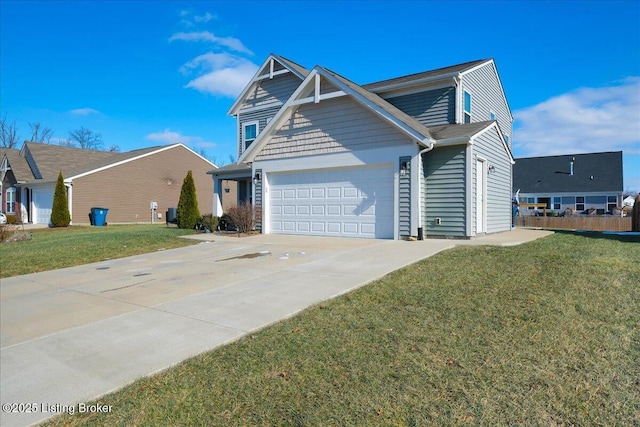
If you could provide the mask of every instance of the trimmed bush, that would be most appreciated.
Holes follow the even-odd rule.
[[[184,229],[195,229],[201,218],[198,206],[195,184],[191,170],[189,170],[183,182],[179,201],[176,212],[177,227]]]
[[[50,223],[55,227],[67,227],[71,221],[70,212],[69,212],[67,195],[62,174],[60,170],[54,193],[53,203]]]

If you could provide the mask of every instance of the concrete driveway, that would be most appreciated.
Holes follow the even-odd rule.
[[[250,332],[292,315],[316,303],[350,291],[399,268],[452,247],[456,244],[483,244],[483,237],[472,241],[428,240],[419,242],[266,235],[241,238],[204,235],[192,236],[203,241],[198,245],[76,267],[4,279],[0,282],[0,365],[0,388],[3,407],[0,426],[29,425],[50,417],[70,406],[78,410],[78,404],[103,395],[139,378],[169,367],[189,357],[237,339]],[[550,233],[531,230],[518,230],[484,238],[487,244],[512,245],[535,239]]]

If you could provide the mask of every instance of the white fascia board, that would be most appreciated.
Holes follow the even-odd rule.
[[[69,177],[66,179],[70,182],[76,179],[118,166],[133,161],[149,156],[174,148],[179,147],[183,147],[194,154],[213,166],[213,167],[217,168],[217,166],[208,160],[196,153],[192,150],[181,143],[175,144],[160,148],[156,150],[137,156],[113,163],[106,165],[96,169],[92,170],[76,175]]]
[[[247,163],[252,162],[255,157],[260,151],[274,128],[279,128],[283,119],[287,115],[290,110],[296,106],[294,103],[306,89],[307,85],[314,80],[317,71],[314,69],[309,74],[306,79],[302,82],[290,97],[263,130],[257,137],[255,141],[244,151],[238,160],[238,163]]]
[[[274,59],[274,55],[271,53],[259,68],[240,94],[236,99],[228,111],[226,115],[235,115],[239,112],[237,110],[252,88],[260,78],[262,74],[264,69],[270,66],[271,61]]]
[[[476,70],[489,64],[491,65],[495,76],[498,82],[501,92],[511,123],[514,121],[504,90],[501,80],[498,73],[497,68],[493,59],[490,59],[480,64],[459,74],[462,76],[466,74]]]
[[[349,86],[344,84],[340,81],[332,76],[321,67],[317,67],[322,75],[334,85],[347,94],[351,95],[353,99],[380,116],[386,120],[406,134],[412,139],[427,146],[429,146],[434,140],[421,134],[397,118],[387,111],[350,88]]]
[[[458,145],[470,145],[471,143],[471,138],[466,136],[462,137],[459,137],[443,139],[435,140],[434,144],[436,148],[437,147],[442,147]]]
[[[512,165],[515,164],[515,160],[504,138],[504,136],[495,120],[493,123],[471,136],[471,144],[473,144],[475,138],[476,138],[490,130],[495,129],[506,152]]]

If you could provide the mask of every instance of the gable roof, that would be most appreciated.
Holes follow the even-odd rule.
[[[304,100],[304,96],[315,83],[315,78],[323,78],[340,90],[330,94],[315,94],[320,99],[344,95],[350,96],[357,102],[377,115],[386,120],[411,138],[426,146],[431,146],[434,142],[427,127],[375,94],[368,91],[356,84],[332,71],[326,69],[320,66],[316,66],[283,106],[251,145],[238,160],[238,163],[252,161],[264,146],[272,132],[280,127],[284,118]]]
[[[513,170],[513,191],[520,189],[522,193],[580,193],[609,191],[610,192],[623,192],[623,178],[622,151],[607,152],[522,158],[517,158]],[[571,175],[571,162],[573,162],[573,175]]]
[[[178,147],[183,147],[209,163],[215,168],[214,164],[180,143],[163,146],[157,146],[123,152],[111,152],[95,150],[89,150],[63,146],[31,142],[25,142],[15,162],[21,165],[20,170],[14,169],[13,163],[10,163],[16,178],[19,182],[56,182],[60,170],[67,181],[149,155],[166,150]]]
[[[492,61],[492,59],[482,59],[464,63],[408,75],[384,80],[363,85],[364,88],[372,92],[377,92],[406,84],[415,84],[452,77],[474,68],[486,62]]]
[[[3,148],[0,152],[0,162],[4,162],[5,157],[8,165],[11,169],[15,178],[19,182],[29,179],[33,179],[33,175],[24,157],[20,156],[20,150],[16,149]]]
[[[252,78],[247,84],[244,89],[236,99],[226,114],[233,115],[238,113],[239,107],[256,85],[258,81],[262,80],[264,73],[271,73],[274,61],[276,61],[289,71],[298,77],[302,81],[306,78],[309,72],[306,68],[288,59],[276,54],[271,53],[259,68]]]

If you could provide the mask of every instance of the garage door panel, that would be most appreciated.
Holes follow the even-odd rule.
[[[328,235],[340,235],[362,237],[392,238],[394,218],[393,211],[394,200],[393,181],[393,166],[384,167],[358,167],[294,173],[269,174],[271,215],[271,232],[282,233]]]

